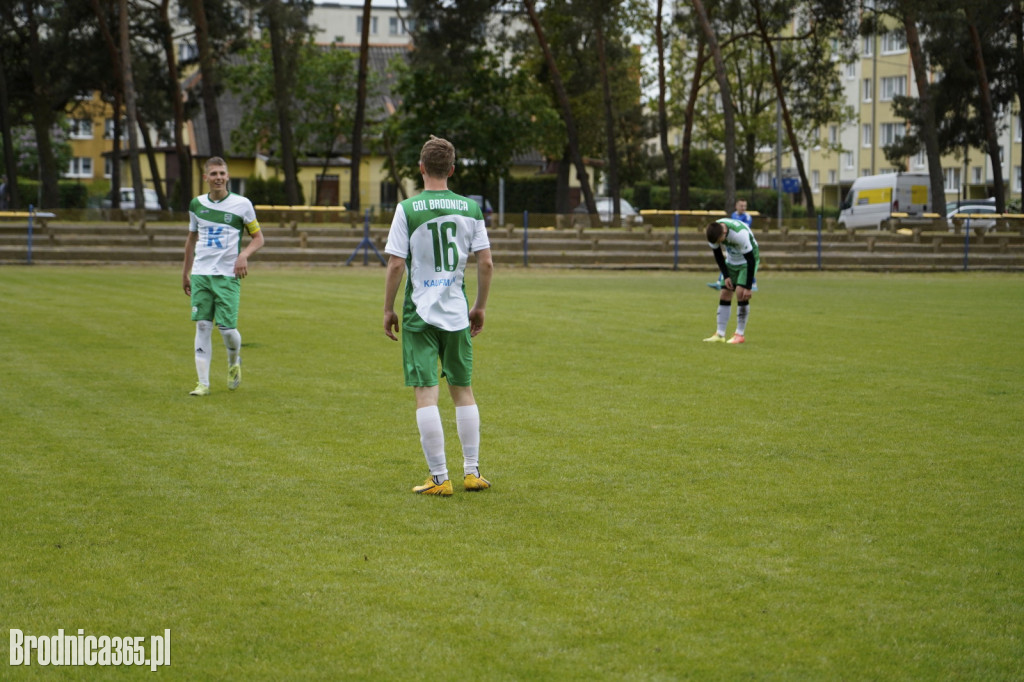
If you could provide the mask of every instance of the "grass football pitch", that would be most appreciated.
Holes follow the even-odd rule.
[[[235,393],[226,390],[226,357],[216,331],[211,396],[194,399],[193,327],[177,267],[0,267],[0,620],[3,632],[153,637],[171,629],[171,666],[159,669],[161,679],[204,680],[677,680],[1011,680],[1024,678],[1024,280],[1022,274],[765,273],[753,300],[746,345],[707,344],[718,300],[708,273],[496,270],[485,330],[476,340],[474,387],[482,418],[481,470],[495,487],[472,495],[461,490],[462,463],[451,400],[441,391],[453,498],[423,498],[409,491],[426,477],[411,393],[401,378],[400,346],[382,334],[383,268],[278,268],[256,264],[242,287],[243,383]],[[74,679],[149,674],[149,669],[44,668],[4,665],[1,679]]]

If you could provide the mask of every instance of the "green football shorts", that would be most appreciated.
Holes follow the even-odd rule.
[[[732,281],[734,286],[738,286],[738,283],[746,281],[746,272],[748,267],[746,263],[742,265],[734,265],[727,263],[726,268]],[[754,274],[756,278],[756,273],[759,267],[759,258],[755,263],[755,270]]]
[[[435,386],[439,384],[438,362],[440,358],[441,375],[445,377],[450,386],[470,386],[472,377],[472,342],[469,328],[453,332],[445,331],[435,327],[429,327],[423,331],[402,331],[402,345],[405,385],[415,387],[426,387]]]
[[[220,327],[236,329],[240,297],[240,282],[238,278],[219,275],[192,275],[190,279],[191,283],[191,317],[193,321],[205,320],[212,321]]]

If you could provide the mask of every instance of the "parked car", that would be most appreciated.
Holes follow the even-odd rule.
[[[961,220],[965,225],[969,219],[971,228],[976,228],[988,231],[995,229],[996,223],[995,217],[991,219],[974,217],[980,214],[990,214],[995,215],[997,211],[994,200],[986,200],[951,202],[946,205],[947,220],[951,230],[954,226],[954,216],[959,216],[956,220]]]
[[[130,210],[135,208],[135,193],[133,187],[121,187],[119,191],[120,209]],[[143,189],[145,200],[145,210],[160,210],[161,208],[156,190],[148,187]],[[112,198],[108,197],[103,200],[102,205],[103,208],[112,208]]]
[[[643,218],[635,208],[625,199],[620,199],[620,210],[621,226],[643,225]],[[603,225],[611,225],[614,216],[613,203],[611,197],[595,197],[595,205],[599,219]],[[586,203],[582,203],[574,209],[574,223],[579,223],[589,226]]]

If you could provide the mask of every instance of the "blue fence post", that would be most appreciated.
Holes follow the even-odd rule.
[[[523,228],[524,232],[523,237],[523,262],[524,266],[528,266],[528,211],[523,211]]]
[[[820,212],[817,217],[817,266],[819,271],[822,270],[822,227],[823,217]]]
[[[33,230],[33,220],[35,213],[34,205],[29,204],[29,213],[27,235],[27,264],[31,265],[32,263]]]
[[[964,271],[968,270],[969,241],[971,220],[969,216],[965,221],[964,232],[964,245],[963,268]]]
[[[678,270],[679,256],[679,214],[674,212],[674,257],[673,270]]]

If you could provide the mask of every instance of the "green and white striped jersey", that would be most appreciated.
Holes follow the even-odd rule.
[[[446,331],[457,331],[469,327],[468,306],[464,288],[464,274],[470,253],[491,248],[480,206],[474,201],[448,190],[428,190],[400,203],[396,209],[385,250],[388,254],[405,259],[408,271],[403,312],[403,328],[413,331],[422,331],[428,324]]]
[[[247,198],[230,192],[225,198],[215,202],[206,194],[195,197],[189,205],[190,232],[198,232],[192,274],[199,275],[220,275],[233,277],[235,262],[241,249],[241,238],[243,229],[253,235],[260,229],[252,203]]]
[[[726,262],[731,265],[740,266],[747,264],[744,254],[753,251],[755,260],[759,260],[759,248],[752,231],[744,221],[728,218],[722,218],[715,221],[726,225],[729,229],[725,239],[722,244]],[[708,244],[713,249],[717,248],[714,244]]]

